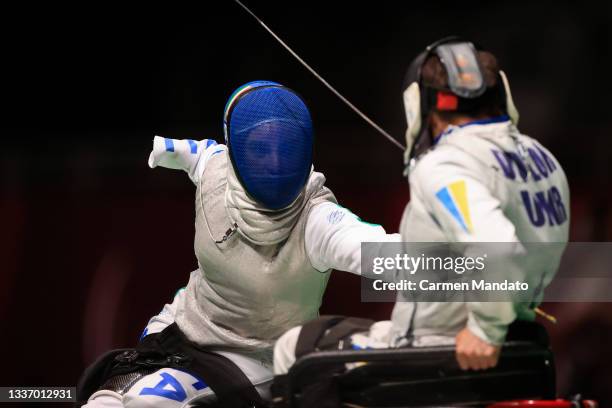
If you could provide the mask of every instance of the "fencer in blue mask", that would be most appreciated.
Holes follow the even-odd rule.
[[[187,284],[159,314],[151,319],[135,352],[134,362],[122,371],[111,368],[107,377],[89,398],[88,407],[182,407],[203,399],[217,398],[224,406],[257,406],[266,395],[272,376],[272,353],[275,340],[287,330],[316,317],[331,268],[359,274],[361,267],[361,241],[400,241],[399,234],[387,234],[381,226],[362,222],[355,214],[338,205],[333,193],[325,186],[325,176],[313,169],[313,126],[309,111],[302,98],[292,90],[276,82],[256,81],[238,88],[230,97],[224,112],[225,146],[210,140],[193,141],[156,137],[148,165],[185,170],[196,186],[195,251],[199,266],[190,276]],[[146,363],[148,357],[159,365]],[[136,366],[147,369],[132,370]]]

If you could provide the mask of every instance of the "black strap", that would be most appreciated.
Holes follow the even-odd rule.
[[[201,377],[206,384],[213,390],[222,407],[263,407],[265,404],[251,382],[238,366],[226,357],[204,349],[190,342],[180,330],[176,324],[172,324],[163,331],[149,340],[141,342],[136,350],[144,357],[155,355],[165,356],[169,367],[183,368]],[[142,340],[147,340],[148,336]]]
[[[345,317],[329,315],[330,316],[321,316],[308,322],[302,326],[296,347],[295,354],[296,358],[299,358],[313,351],[317,350],[317,344],[326,331]]]
[[[336,346],[340,341],[345,339],[355,333],[368,331],[371,325],[375,322],[370,319],[357,318],[353,317],[349,317],[339,322],[331,328],[329,330],[320,340],[317,347],[321,350],[336,348]]]
[[[322,316],[305,324],[301,330],[296,347],[296,359],[317,350],[338,349],[339,342],[357,332],[367,331],[374,322],[373,320],[338,316]],[[282,393],[279,400],[289,406],[292,400],[298,408],[309,408],[315,406],[319,408],[332,408],[339,407],[341,403],[338,390],[337,375],[344,370],[344,364],[332,364],[326,366],[315,376],[303,385],[299,398],[295,400],[286,385],[278,390],[272,390],[275,395]]]
[[[501,79],[502,78],[498,78],[498,84],[491,88],[487,88],[485,92],[480,96],[475,98],[465,98],[457,96],[449,89],[438,89],[430,87],[423,87],[423,95],[429,111],[437,111],[437,105],[439,92],[444,92],[454,94],[458,103],[455,109],[447,110],[450,112],[469,114],[480,108],[490,106],[499,106],[501,109],[505,104],[505,93]]]
[[[110,378],[145,369],[151,369],[172,368],[183,369],[200,377],[214,392],[221,407],[240,408],[265,407],[266,405],[251,382],[237,365],[227,358],[223,356],[201,348],[189,341],[180,330],[176,324],[172,324],[161,332],[148,335],[139,343],[135,349],[123,349],[110,352],[98,359],[85,373],[79,383],[77,398],[81,404],[85,401]]]
[[[336,316],[322,316],[305,324],[302,328],[297,342],[295,356],[299,358],[311,352],[318,350],[335,349],[340,341],[355,333],[369,330],[374,321],[370,319]]]

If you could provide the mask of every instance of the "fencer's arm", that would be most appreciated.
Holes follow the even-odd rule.
[[[190,139],[174,139],[155,136],[153,143],[153,149],[149,157],[148,164],[151,169],[159,166],[171,169],[175,169],[184,170],[189,176],[192,181],[197,184],[204,170],[207,161],[213,155],[224,150],[226,146],[218,144],[213,139],[204,139],[199,141],[195,141]]]
[[[438,157],[425,163],[411,177],[411,194],[421,197],[434,220],[442,226],[447,242],[481,242],[504,242],[503,250],[508,250],[508,255],[503,257],[505,270],[515,279],[523,279],[526,272],[515,262],[524,249],[516,234],[515,226],[504,214],[499,200],[493,196],[482,175],[487,173],[480,171],[477,164],[463,161],[459,162],[457,157]],[[504,341],[508,326],[517,316],[512,302],[468,302],[468,327],[472,333],[492,344],[500,344]]]
[[[399,242],[401,239],[399,234],[387,234],[382,226],[364,222],[349,210],[331,202],[325,202],[314,207],[310,212],[306,226],[305,243],[307,254],[313,267],[319,271],[324,272],[330,269],[342,270],[356,274],[361,274],[361,242]]]

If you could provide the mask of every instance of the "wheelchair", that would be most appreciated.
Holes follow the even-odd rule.
[[[325,406],[386,408],[431,407],[477,407],[498,408],[523,407],[598,407],[595,401],[581,400],[579,396],[566,400],[556,398],[555,369],[553,355],[549,347],[547,334],[544,328],[538,324],[521,322],[511,326],[507,340],[502,349],[498,364],[495,368],[481,371],[462,371],[456,361],[454,347],[433,347],[390,349],[323,351],[314,352],[299,358],[286,375],[276,377],[273,385],[274,399],[272,406],[276,408],[300,408],[308,406]],[[331,391],[335,404],[327,405],[312,400],[311,393],[318,377],[330,372],[327,397]]]
[[[323,408],[332,407],[355,408],[432,408],[469,407],[504,408],[537,407],[558,408],[597,408],[597,403],[590,400],[583,400],[578,396],[567,399],[556,398],[555,366],[546,331],[540,324],[516,322],[511,325],[496,368],[480,371],[462,371],[456,362],[454,346],[387,349],[317,351],[300,357],[286,375],[275,377],[272,387],[272,401],[264,401],[266,408]],[[216,396],[212,395],[191,404],[187,408],[222,408]],[[77,399],[84,403],[93,390],[83,386],[83,381],[77,389]],[[112,359],[125,350],[114,350],[100,359]],[[321,393],[320,381],[322,377],[327,380],[325,393]],[[100,381],[90,381],[94,385]]]

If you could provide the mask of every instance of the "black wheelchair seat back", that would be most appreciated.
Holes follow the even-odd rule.
[[[277,396],[278,406],[303,407],[305,401],[312,402],[308,394],[319,377],[328,376],[327,388],[333,383],[333,391],[336,395],[336,401],[348,406],[377,407],[485,406],[489,403],[505,400],[533,398],[548,399],[555,397],[555,373],[553,356],[548,346],[548,338],[543,327],[534,323],[518,322],[512,325],[501,353],[498,365],[492,369],[481,371],[462,371],[456,362],[454,347],[432,347],[395,349],[324,351],[314,352],[300,358],[285,376],[275,379],[274,391]]]

